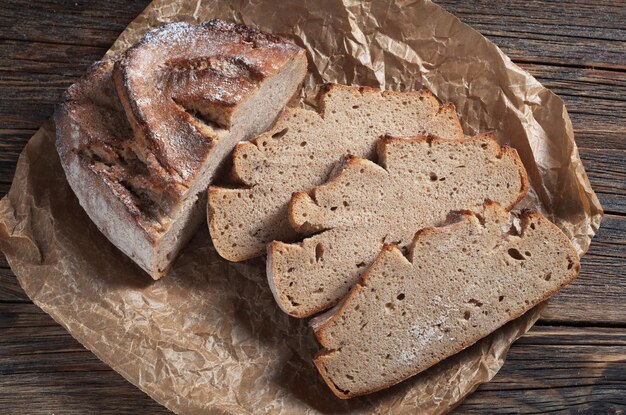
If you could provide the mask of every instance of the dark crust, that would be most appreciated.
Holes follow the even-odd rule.
[[[559,228],[537,211],[524,211],[521,216],[522,223],[529,224],[533,219],[548,227],[554,232],[569,251],[571,257],[575,259],[575,264],[570,275],[564,282],[554,289],[549,291],[520,311],[509,315],[508,320],[498,327],[502,327],[506,322],[516,319],[538,304],[549,298],[562,288],[572,282],[578,275],[580,268],[579,257],[571,242]],[[314,358],[314,363],[324,380],[335,395],[343,400],[372,393],[388,388],[420,373],[443,360],[439,359],[432,359],[425,364],[416,372],[408,375],[395,378],[380,387],[356,393],[344,393],[338,389],[329,377],[324,366],[323,358],[333,351],[323,348]],[[367,281],[370,277],[371,270],[381,262],[386,251],[397,251],[400,255],[404,255],[395,245],[385,245],[370,267],[365,271],[360,280],[349,293],[346,297],[344,302],[335,315],[330,318],[313,333],[322,347],[326,347],[328,342],[324,334],[325,329],[345,311],[352,297],[357,295],[358,291],[367,285]],[[485,336],[477,336],[463,343],[445,358],[452,356],[474,344]],[[436,232],[442,228],[427,227],[417,232],[412,243],[411,252],[417,240],[429,233]],[[462,215],[478,218],[476,214],[465,210]],[[486,202],[485,206],[498,205],[494,202]],[[462,223],[458,222],[449,227],[458,227]]]
[[[74,126],[80,127],[80,137],[86,141],[86,146],[101,144],[100,138],[93,135],[94,131],[90,126],[94,119],[78,121],[72,114],[75,110],[80,110],[86,101],[90,100],[89,94],[100,91],[85,90],[94,86],[89,84],[99,77],[106,77],[112,68],[113,62],[109,60],[94,62],[78,82],[72,85],[63,95],[63,100],[57,107],[54,114],[56,129],[56,147],[64,169],[69,168],[72,157],[76,157],[81,169],[88,170],[92,179],[89,185],[99,188],[102,193],[110,194],[109,199],[118,201],[126,207],[120,214],[124,216],[129,223],[136,224],[150,241],[156,242],[157,234],[150,226],[145,226],[143,213],[138,209],[129,196],[120,191],[120,185],[102,173],[95,172],[86,159],[77,153],[83,148],[75,148],[70,139]]]
[[[232,60],[239,54],[243,55],[251,51],[256,54],[257,64],[248,66],[254,74],[253,79],[243,76],[238,77],[236,82],[219,80],[226,78],[211,76],[212,71],[206,72],[213,82],[223,82],[214,95],[204,97],[216,113],[231,114],[234,107],[243,102],[247,97],[237,85],[240,81],[248,85],[251,90],[256,89],[257,84],[272,74],[295,55],[304,53],[302,49],[286,38],[261,32],[243,25],[215,19],[203,24],[196,26],[185,23],[174,23],[163,26],[145,34],[140,41],[125,52],[117,63],[114,71],[117,89],[136,134],[144,137],[147,146],[164,169],[174,176],[180,176],[179,180],[188,186],[194,176],[187,165],[190,161],[198,158],[203,159],[210,153],[214,142],[212,138],[193,140],[197,148],[189,149],[186,145],[179,147],[160,139],[154,133],[160,127],[146,119],[135,98],[149,96],[151,90],[146,82],[142,82],[140,88],[133,85],[133,72],[145,73],[144,66],[148,64],[142,60],[142,54],[163,50],[161,60],[149,68],[153,77],[160,76],[162,68],[167,67],[167,63],[185,51],[186,40],[194,41],[197,49],[203,47],[202,40],[210,51],[213,43],[222,43],[233,51]],[[168,101],[167,106],[161,111],[181,111]],[[169,38],[170,34],[177,40],[163,45],[164,40]],[[206,55],[209,61],[218,55]],[[231,99],[223,99],[222,95],[228,95]]]
[[[91,66],[85,75],[64,93],[63,102],[57,106],[55,117],[57,125],[70,124],[65,128],[58,128],[57,148],[65,165],[69,159],[68,152],[78,150],[73,148],[69,135],[72,130],[71,124],[80,129],[81,141],[86,142],[87,147],[100,145],[98,138],[98,131],[91,131],[92,119],[72,119],[70,115],[73,109],[79,108],[82,102],[90,99],[89,94],[99,94],[99,91],[89,90],[93,87],[92,80],[106,75],[107,71],[113,71],[118,96],[127,113],[138,114],[139,110],[136,101],[129,98],[124,76],[126,69],[124,64],[135,51],[150,46],[153,41],[158,38],[160,33],[170,31],[173,26],[190,30],[196,26],[186,24],[169,24],[148,33],[136,44],[127,50],[116,63],[109,60],[97,62]],[[252,43],[261,50],[271,46],[266,55],[271,57],[276,56],[274,44],[281,43],[278,49],[287,51],[280,56],[286,61],[299,54],[303,55],[304,51],[291,41],[279,36],[263,33],[247,26],[216,20],[200,25],[208,31],[224,33],[224,37],[233,37],[233,33],[237,33],[242,44]],[[169,166],[161,162],[162,146],[157,142],[150,140],[143,140],[142,146],[146,152],[156,156],[155,161],[160,162],[160,167],[153,165],[148,179],[157,186],[163,186],[163,192],[170,192],[174,200],[182,198],[190,180],[183,181],[175,170],[164,168]],[[127,118],[135,131],[148,138],[151,134],[151,126],[134,116]],[[108,189],[113,193],[113,197],[120,199],[125,203],[135,222],[141,222],[143,213],[128,204],[115,188],[107,184]],[[155,236],[151,229],[144,229],[153,240]],[[210,139],[205,151],[210,152],[213,146]],[[271,68],[263,68],[267,73],[271,73]],[[103,176],[102,181],[108,184],[108,179]],[[275,68],[281,68],[280,61]],[[120,138],[132,138],[132,133],[128,137]]]

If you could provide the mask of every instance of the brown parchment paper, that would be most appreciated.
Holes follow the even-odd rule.
[[[159,402],[177,413],[395,413],[440,413],[450,410],[481,383],[489,381],[502,365],[510,344],[532,326],[541,313],[538,307],[469,348],[425,372],[384,392],[343,402],[335,398],[319,378],[310,360],[318,348],[305,321],[290,318],[278,309],[267,286],[262,259],[231,265],[214,253],[207,229],[202,228],[177,260],[170,275],[156,283],[116,249],[99,232],[81,208],[67,184],[54,147],[54,125],[49,121],[32,137],[20,157],[11,191],[0,203],[0,245],[26,293],[32,300],[107,364]],[[571,122],[562,101],[512,62],[496,46],[438,6],[428,1],[287,0],[179,1],[156,0],[130,24],[109,52],[112,56],[137,40],[146,30],[174,20],[200,22],[215,17],[241,22],[272,32],[292,35],[308,52],[310,65],[302,102],[308,102],[317,84],[323,81],[375,86],[387,89],[410,90],[428,86],[441,100],[455,102],[467,134],[494,129],[500,142],[514,146],[522,157],[534,189],[522,205],[537,207],[562,228],[582,255],[601,222],[602,210],[585,174],[574,140]]]

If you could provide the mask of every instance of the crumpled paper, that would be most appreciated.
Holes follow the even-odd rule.
[[[213,250],[206,227],[200,230],[175,263],[172,272],[162,280],[153,281],[102,236],[81,208],[66,181],[54,147],[55,128],[49,121],[32,137],[20,157],[11,191],[0,203],[0,246],[28,296],[108,365],[159,402],[177,413],[398,413],[442,413],[454,407],[480,384],[490,380],[502,365],[509,346],[538,320],[540,308],[536,308],[465,350],[417,376],[387,390],[368,396],[345,401],[335,398],[319,378],[311,360],[318,348],[305,321],[290,318],[277,308],[266,283],[264,261],[259,259],[235,265],[222,260]],[[171,21],[199,22],[218,17],[251,25],[270,32],[289,34],[308,51],[310,66],[301,102],[310,103],[317,84],[325,81],[373,86],[397,90],[431,89],[441,100],[455,102],[467,134],[494,129],[498,140],[517,148],[530,176],[533,192],[522,204],[540,209],[566,233],[582,255],[600,224],[602,210],[583,169],[574,140],[571,122],[562,101],[512,62],[496,46],[438,6],[428,1],[287,0],[181,1],[156,0],[129,25],[107,54],[114,55],[125,49],[149,29]]]

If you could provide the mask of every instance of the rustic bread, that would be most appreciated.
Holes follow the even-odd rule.
[[[285,105],[296,92],[306,72],[306,53],[291,41],[243,26],[216,20],[197,26],[184,23],[170,24],[150,32],[123,54],[117,62],[103,61],[93,66],[81,81],[69,88],[55,118],[57,127],[57,148],[70,185],[87,213],[107,238],[155,279],[160,278],[197,227],[205,218],[206,189],[224,158],[238,142],[259,134],[269,128]]]
[[[451,210],[470,209],[481,209],[485,200],[489,199],[511,208],[527,193],[528,185],[525,171],[515,149],[499,146],[490,134],[460,140],[452,140],[421,136],[409,139],[385,137],[377,145],[379,165],[370,161],[353,157],[346,160],[337,175],[324,185],[315,188],[309,193],[296,193],[292,198],[288,217],[295,229],[321,232],[296,244],[274,241],[268,247],[267,273],[270,285],[278,303],[285,312],[297,317],[306,317],[329,307],[343,298],[362,273],[372,263],[384,243],[394,243],[404,248],[410,243],[416,229],[441,223]]]
[[[348,398],[376,391],[397,383],[464,349],[547,298],[574,279],[579,271],[579,259],[576,251],[565,235],[538,212],[524,212],[520,218],[512,217],[498,204],[487,204],[480,216],[464,211],[459,222],[440,228],[427,228],[417,233],[409,249],[407,258],[397,246],[387,244],[341,305],[312,321],[316,336],[324,349],[315,357],[315,365],[330,388],[339,398]]]
[[[406,93],[384,92],[370,88],[327,85],[318,96],[319,112],[303,109],[287,109],[270,131],[251,141],[237,145],[233,154],[233,175],[245,187],[231,188],[212,186],[209,190],[209,226],[214,245],[221,256],[232,261],[239,261],[264,254],[267,243],[274,240],[291,241],[298,239],[298,235],[288,223],[287,210],[292,193],[298,191],[306,191],[324,182],[340,157],[345,154],[368,158],[374,154],[376,141],[382,134],[413,135],[426,132],[452,138],[462,138],[463,132],[452,104],[441,106],[435,97],[428,91]]]

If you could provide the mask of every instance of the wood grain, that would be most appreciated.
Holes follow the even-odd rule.
[[[612,414],[624,409],[626,404],[626,334],[623,329],[614,328],[564,327],[549,327],[535,326],[510,349],[505,366],[491,382],[481,386],[476,393],[470,396],[459,409],[458,413],[468,414],[475,413],[554,413],[558,411],[565,413],[575,413]]]
[[[482,386],[458,409],[457,413],[622,413],[626,405],[626,148],[626,30],[626,5],[625,1],[485,1],[462,2],[443,0],[437,2],[491,39],[517,63],[565,100],[572,121],[581,155],[594,188],[608,213],[582,264],[580,278],[553,297],[539,323],[510,350],[505,366],[490,383]],[[79,78],[87,67],[102,55],[125,26],[147,5],[148,1],[64,1],[38,0],[29,2],[0,0],[0,119],[0,197],[8,191],[18,157],[27,140],[51,114],[64,89]],[[150,414],[169,413],[97,359],[29,300],[12,274],[4,257],[0,254],[0,413],[51,414],[117,413]]]
[[[620,70],[626,69],[624,58],[624,48],[626,44],[626,35],[623,30],[626,19],[626,8],[623,1],[596,0],[591,2],[577,0],[561,1],[491,1],[483,0],[468,2],[460,2],[453,0],[439,0],[438,3],[491,40],[516,62],[539,63],[555,66],[602,68]]]

